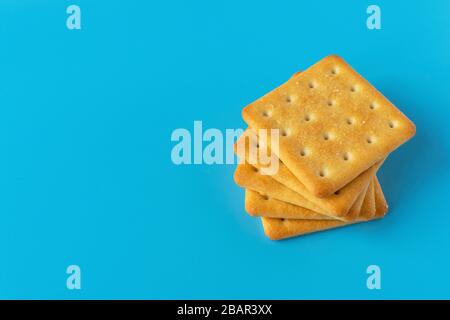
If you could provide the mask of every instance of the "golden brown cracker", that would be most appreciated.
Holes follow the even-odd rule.
[[[261,216],[275,218],[295,219],[318,220],[333,220],[334,218],[324,215],[318,213],[305,208],[272,198],[249,189],[245,189],[245,206],[247,213],[253,216]],[[353,216],[348,218],[353,220],[357,218],[357,217],[361,208],[362,199],[360,202],[356,202],[352,208],[355,207]],[[365,193],[364,193],[359,196],[364,200]]]
[[[274,161],[278,161],[278,171],[274,173],[271,177],[302,196],[327,212],[335,216],[341,216],[347,214],[357,198],[368,185],[373,176],[381,165],[382,161],[376,164],[361,174],[354,180],[330,196],[323,198],[318,198],[307,189],[289,170],[275,155],[272,155]],[[259,140],[255,130],[247,129],[241,137],[237,141],[236,145],[241,145],[241,147],[235,147],[235,150],[243,150],[237,154],[242,159],[243,159],[260,170],[264,166],[258,160],[257,156],[255,160],[250,158],[250,149],[254,151],[262,147],[263,152],[271,153],[270,150],[266,150],[267,146],[262,144],[264,140]]]
[[[279,240],[292,237],[325,230],[339,227],[344,226],[350,224],[342,221],[336,220],[301,220],[287,219],[267,218],[263,217],[261,219],[266,236],[273,240]]]
[[[303,220],[287,219],[267,218],[265,217],[261,218],[265,234],[272,240],[278,240],[302,235],[315,232],[322,231],[352,224],[367,221],[383,218],[388,210],[388,206],[378,179],[375,177],[371,183],[374,187],[374,195],[376,208],[376,212],[372,217],[365,219],[360,219],[348,222],[333,220]]]
[[[366,197],[367,191],[369,187],[370,184],[365,187],[363,191],[357,198],[357,199],[351,208],[346,216],[346,221],[353,221],[357,219],[359,217],[363,203]]]
[[[295,76],[279,87],[244,108],[242,115],[248,125],[254,129],[267,128],[280,129],[278,156],[288,168],[314,195],[322,197],[329,196],[346,185],[355,178],[413,136],[415,132],[415,125],[380,93],[339,57],[332,55],[320,61],[305,71]]]
[[[273,179],[269,176],[260,174],[257,168],[247,163],[238,164],[234,174],[234,180],[239,186],[256,191],[266,196],[280,200],[323,214],[329,215],[323,210],[299,194],[295,192]]]
[[[384,217],[388,210],[388,205],[383,192],[380,184],[378,178],[376,178],[375,181],[375,194],[376,210],[375,217],[378,218]]]
[[[257,168],[247,163],[242,163],[237,166],[234,176],[235,182],[241,187],[255,191],[268,198],[272,198],[305,208],[320,214],[328,216],[332,218],[344,221],[355,220],[359,214],[360,210],[351,210],[351,213],[343,216],[337,216],[317,206],[302,196],[288,188],[269,176],[260,174]]]
[[[372,218],[375,215],[376,211],[375,190],[375,182],[376,178],[374,177],[372,182],[369,186],[367,191],[366,196],[361,208],[361,211],[358,218],[361,220],[368,220]]]
[[[298,219],[317,220],[332,220],[333,218],[313,211],[300,206],[294,205],[290,203],[282,201],[263,195],[258,192],[249,189],[245,189],[245,208],[248,213],[253,216],[260,216],[276,218]]]

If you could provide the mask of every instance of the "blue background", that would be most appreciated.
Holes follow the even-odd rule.
[[[449,169],[450,1],[375,1],[382,9],[382,30],[367,30],[366,23],[368,1],[165,1],[158,4],[147,1],[5,1],[0,6],[0,298],[397,298],[450,298],[450,238]],[[233,183],[234,165],[175,166],[170,159],[172,131],[177,128],[192,129],[194,120],[202,120],[204,128],[244,128],[240,109],[289,78],[295,71],[306,68],[330,53],[340,54],[417,124],[417,136],[390,156],[379,174],[391,211],[384,220],[274,243],[264,236],[260,222],[244,213],[244,192]],[[382,291],[366,289],[366,266],[377,263],[382,269]],[[66,29],[66,7],[74,2],[82,8],[82,30]],[[67,290],[65,268],[74,263],[82,268],[82,290]]]

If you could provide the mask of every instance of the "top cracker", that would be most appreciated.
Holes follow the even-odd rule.
[[[380,93],[338,56],[332,55],[320,61],[305,71],[294,76],[285,83],[243,109],[243,119],[254,129],[280,129],[280,135],[278,156],[289,169],[311,192],[320,197],[328,196],[337,191],[410,138],[415,134],[415,125]]]

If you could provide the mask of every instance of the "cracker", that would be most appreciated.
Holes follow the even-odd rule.
[[[273,179],[269,176],[260,174],[257,168],[247,163],[238,164],[234,174],[234,180],[239,186],[256,191],[266,196],[287,202],[322,214],[329,215],[321,208],[317,206],[302,196],[295,192]]]
[[[262,195],[267,198],[273,198],[279,200],[301,207],[305,208],[320,214],[328,216],[332,218],[344,221],[353,220],[358,216],[359,210],[351,212],[353,213],[342,216],[336,216],[311,202],[299,194],[293,191],[269,176],[260,174],[257,168],[247,163],[243,163],[238,165],[234,174],[234,179],[237,184],[242,187],[248,189],[259,192]]]
[[[248,125],[254,129],[273,128],[280,130],[279,150],[273,150],[289,169],[314,195],[322,197],[329,196],[346,185],[355,178],[410,138],[415,134],[415,125],[380,93],[339,57],[332,55],[320,61],[305,71],[293,77],[281,86],[244,108],[242,114]]]
[[[263,195],[258,192],[249,189],[245,189],[245,208],[248,213],[253,216],[260,216],[276,218],[296,219],[319,220],[332,220],[333,218],[313,211],[305,208],[282,201]]]
[[[353,205],[350,209],[346,217],[347,219],[345,220],[350,221],[355,220],[359,215],[364,201],[369,185],[367,185],[364,189],[362,193],[357,197],[357,199]]]
[[[336,220],[301,220],[287,219],[267,218],[263,217],[261,219],[266,236],[273,240],[279,240],[292,237],[325,230],[339,227],[344,226],[350,224],[342,221]]]
[[[373,180],[370,184],[367,191],[366,196],[362,205],[360,214],[358,218],[362,220],[368,220],[374,216],[376,212],[375,190],[376,178],[373,178]]]
[[[246,188],[245,193],[245,207],[247,212],[252,216],[261,216],[275,218],[295,219],[316,220],[332,220],[335,218],[320,214],[311,210],[272,198],[263,195],[255,191]],[[355,201],[355,208],[354,217],[356,218],[361,208],[362,199],[359,205]],[[361,193],[361,198],[364,199],[365,193]]]
[[[345,221],[353,221],[359,218],[364,200],[365,200],[367,192],[369,186],[372,182],[369,183],[364,189],[362,193],[357,197],[357,199],[353,205],[350,209],[348,213],[345,217]]]
[[[278,161],[278,171],[274,173],[271,177],[301,195],[305,198],[326,211],[335,216],[341,216],[347,214],[357,198],[361,194],[363,189],[367,187],[370,181],[382,163],[382,161],[377,163],[341,189],[330,196],[323,198],[318,198],[307,189],[289,170],[275,155],[271,155],[274,161]],[[256,131],[248,128],[238,140],[235,146],[235,150],[240,158],[248,162],[260,170],[264,167],[257,159],[250,159],[250,150],[256,150],[261,147],[265,151],[267,147],[267,154],[271,153],[267,145],[263,145],[266,139],[258,139]]]
[[[387,213],[388,209],[388,205],[378,179],[376,177],[375,182],[375,193],[376,211],[375,216],[376,218],[380,218],[384,216]]]
[[[261,216],[275,218],[295,219],[316,220],[333,220],[334,218],[324,215],[319,214],[315,212],[299,206],[295,205],[263,195],[258,192],[248,189],[246,189],[245,198],[245,205],[247,213],[253,216]],[[367,187],[358,197],[358,199],[352,207],[350,214],[345,218],[349,221],[359,219],[359,214],[366,195]]]
[[[307,234],[353,224],[370,220],[380,219],[386,214],[388,207],[378,179],[375,177],[371,183],[374,185],[374,191],[376,207],[376,214],[366,220],[361,219],[353,221],[347,222],[335,220],[301,220],[287,219],[267,218],[265,217],[261,218],[265,234],[272,240],[279,240],[283,239]]]

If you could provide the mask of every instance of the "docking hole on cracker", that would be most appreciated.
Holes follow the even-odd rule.
[[[307,156],[308,152],[307,149],[301,149],[300,154],[303,158],[304,157]]]

